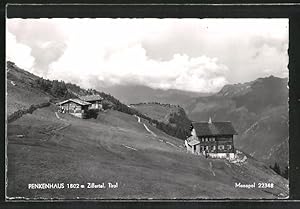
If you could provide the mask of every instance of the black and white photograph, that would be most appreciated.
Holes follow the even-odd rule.
[[[288,71],[289,18],[92,18],[46,18],[34,19],[6,18],[6,201],[45,200],[190,200],[257,199],[278,200],[289,198],[289,101]]]

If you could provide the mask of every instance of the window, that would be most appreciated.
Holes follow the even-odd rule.
[[[216,146],[214,145],[213,144],[212,151],[216,150]]]
[[[207,136],[205,139],[206,143],[208,140]]]
[[[227,149],[229,150],[233,147],[231,145],[227,145]]]
[[[215,139],[216,138],[212,137],[212,141],[215,141]]]
[[[201,152],[205,149],[204,148],[203,146],[200,146],[200,150]]]
[[[224,149],[224,145],[218,145],[218,149],[221,150],[223,150]]]

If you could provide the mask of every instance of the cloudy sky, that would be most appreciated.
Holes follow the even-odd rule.
[[[226,84],[244,82],[271,75],[282,77],[288,77],[288,53],[288,19],[7,19],[6,48],[7,60],[15,62],[18,66],[45,78],[63,80],[67,82],[72,82],[87,88],[107,87],[113,85],[146,85],[154,88],[187,90],[191,91],[208,92],[218,91]]]

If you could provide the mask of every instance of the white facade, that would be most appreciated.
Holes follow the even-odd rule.
[[[208,156],[212,158],[220,158],[218,159],[224,158],[229,159],[233,159],[235,158],[235,154],[233,153],[208,153]]]
[[[90,109],[102,109],[103,108],[101,103],[97,101],[96,103],[92,103],[92,106],[91,104]]]
[[[185,147],[187,148],[187,152],[190,152],[194,154],[200,154],[200,145],[199,147],[200,141],[199,142],[198,137],[194,136],[189,137],[186,141],[185,139]]]
[[[191,132],[191,135],[196,137],[197,136],[196,133],[195,129],[193,128]]]
[[[208,152],[207,146],[204,146],[204,149],[201,150],[200,141],[194,134],[193,136],[193,132],[195,133],[193,130],[192,132],[192,136],[185,140],[185,146],[187,150],[187,152],[198,155],[202,154],[203,155],[212,158],[225,159],[229,159],[231,160],[235,158],[235,153],[226,152],[224,153],[216,153]],[[225,146],[223,145],[218,145],[221,146]]]
[[[194,153],[194,146],[189,145],[186,139],[185,142],[185,147],[187,148],[187,152]]]

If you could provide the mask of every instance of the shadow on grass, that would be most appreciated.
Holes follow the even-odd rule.
[[[99,113],[99,109],[90,109],[86,111],[85,118],[88,119],[92,118],[96,119],[97,118]]]

